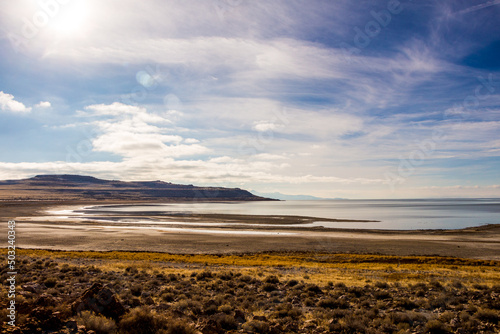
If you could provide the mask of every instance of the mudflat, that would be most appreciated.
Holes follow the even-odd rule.
[[[76,208],[91,205],[114,204],[133,204],[133,202],[115,201],[105,202],[81,201],[48,202],[42,201],[4,201],[0,203],[1,219],[6,222],[12,219],[16,219],[16,247],[27,248],[82,251],[141,251],[186,254],[225,254],[276,251],[303,251],[394,255],[400,256],[419,255],[432,255],[489,260],[500,260],[500,224],[456,230],[414,230],[410,231],[313,228],[300,227],[301,223],[321,220],[313,217],[242,215],[207,215],[199,214],[165,215],[161,217],[167,222],[160,225],[154,223],[138,225],[133,223],[118,224],[92,219],[76,219],[72,217],[47,216],[47,211]],[[1,230],[6,229],[7,224],[1,224]],[[218,225],[230,222],[230,226]],[[280,223],[278,228],[271,225]]]

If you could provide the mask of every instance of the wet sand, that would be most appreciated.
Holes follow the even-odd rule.
[[[362,253],[396,255],[434,255],[491,260],[500,260],[500,224],[457,230],[433,230],[401,231],[315,228],[300,228],[302,223],[320,219],[312,217],[277,216],[221,215],[163,215],[161,220],[171,220],[171,224],[142,223],[114,224],[109,222],[90,219],[76,219],[72,217],[46,218],[48,210],[74,209],[88,205],[102,205],[102,202],[50,202],[0,202],[1,218],[6,222],[10,219],[16,219],[16,246],[22,248],[109,251],[113,250],[142,251],[198,254],[202,253],[219,254],[273,251],[314,251],[348,253]],[[213,227],[213,223],[232,222],[229,226]],[[6,235],[6,224],[2,224],[0,230]],[[188,222],[197,222],[196,226],[189,226]],[[272,227],[279,222],[280,227]],[[286,223],[290,227],[281,227]],[[182,221],[183,225],[175,224]]]

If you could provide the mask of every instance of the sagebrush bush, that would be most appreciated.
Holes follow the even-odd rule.
[[[242,329],[250,332],[263,334],[265,333],[269,333],[270,328],[268,323],[263,321],[256,320],[252,320],[242,325]]]
[[[500,313],[498,310],[484,309],[479,309],[475,314],[474,316],[478,319],[482,321],[489,322],[496,324],[499,322],[500,318]]]
[[[442,322],[436,319],[434,319],[426,323],[424,330],[425,333],[434,334],[445,334],[450,333],[450,330],[448,326]]]
[[[167,330],[167,323],[165,318],[161,316],[147,308],[143,307],[138,307],[133,309],[122,318],[119,324],[120,333],[135,334],[147,334],[156,333],[162,330]]]
[[[276,285],[271,283],[267,283],[265,284],[264,284],[262,288],[264,291],[269,292],[274,291],[278,289]]]
[[[179,320],[170,320],[168,323],[168,329],[166,330],[166,334],[195,334],[196,332],[192,326],[188,324],[185,323],[185,321]]]
[[[105,334],[116,333],[117,327],[115,321],[100,315],[97,315],[90,311],[82,311],[78,316],[76,320],[79,325],[83,325],[88,330],[92,330],[96,332],[96,334]]]

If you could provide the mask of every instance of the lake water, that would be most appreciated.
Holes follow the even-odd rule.
[[[118,214],[123,213],[138,213],[142,212],[161,213],[241,214],[248,215],[282,215],[305,216],[331,219],[376,220],[380,222],[317,222],[308,226],[323,226],[329,228],[384,229],[405,230],[428,229],[454,229],[500,223],[500,199],[417,199],[415,200],[336,200],[314,201],[279,201],[257,202],[215,203],[180,203],[113,206],[109,207],[94,207],[85,209],[86,214],[91,215],[97,210],[104,210]]]

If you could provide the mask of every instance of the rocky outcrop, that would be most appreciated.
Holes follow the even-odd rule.
[[[123,305],[118,300],[113,292],[108,288],[99,283],[94,283],[91,287],[84,292],[71,306],[73,312],[78,313],[87,310],[93,311],[97,314],[101,314],[106,317],[111,318],[116,320],[122,316],[126,311]]]

